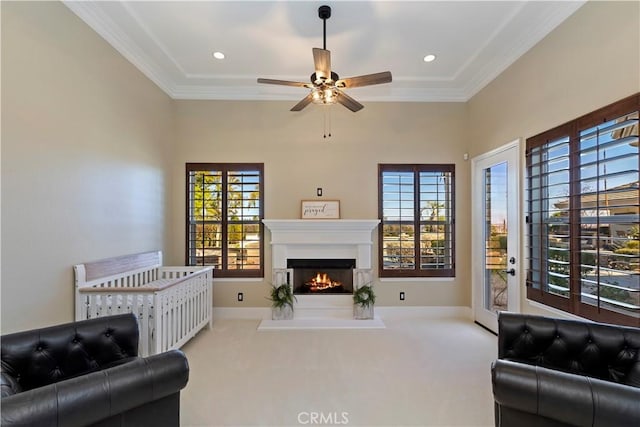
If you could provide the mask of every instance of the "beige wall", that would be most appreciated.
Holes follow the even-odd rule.
[[[406,291],[406,305],[470,306],[469,272],[470,268],[468,242],[470,237],[469,164],[462,159],[466,149],[466,105],[461,103],[367,103],[363,110],[355,114],[340,106],[330,107],[332,136],[329,140],[323,139],[325,109],[312,106],[297,114],[288,111],[295,102],[256,102],[176,101],[176,147],[172,180],[175,184],[173,191],[176,208],[172,231],[174,237],[170,252],[173,262],[184,262],[184,222],[185,178],[184,163],[189,162],[263,162],[265,169],[265,218],[270,219],[299,219],[301,199],[314,199],[317,187],[323,187],[325,199],[340,199],[342,219],[377,219],[377,163],[456,163],[456,190],[457,274],[455,279],[447,281],[437,279],[398,283],[391,281],[376,285],[380,305],[399,305],[399,290]],[[269,273],[263,282],[216,282],[214,297],[216,306],[268,306],[267,296],[270,280]],[[267,234],[266,269],[270,268],[271,257]],[[236,302],[236,292],[245,292],[245,302]]]
[[[524,169],[524,140],[596,109],[640,91],[640,2],[589,2],[469,101],[469,128],[471,137],[469,150],[472,156],[481,154],[518,138],[523,138],[521,164]],[[547,313],[530,306],[525,300],[524,274],[520,274],[524,281],[521,285],[522,307],[524,311]],[[520,236],[525,236],[524,220]]]
[[[73,264],[127,253],[164,248],[165,240],[167,200],[166,157],[173,127],[171,100],[60,2],[2,2],[2,109],[1,186],[2,200],[1,329],[3,333],[73,320]]]
[[[586,4],[469,101],[470,155],[476,156],[518,138],[530,137],[613,102],[640,91],[640,2],[595,2],[591,1]]]

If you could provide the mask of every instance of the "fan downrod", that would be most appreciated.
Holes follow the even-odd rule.
[[[327,5],[324,5],[319,7],[318,11],[318,15],[323,21],[323,49],[326,50],[326,22],[331,16],[331,7]]]

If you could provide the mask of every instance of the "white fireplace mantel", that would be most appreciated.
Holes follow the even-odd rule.
[[[380,222],[378,219],[372,220],[357,220],[353,219],[335,220],[262,220],[271,233],[273,269],[287,268],[287,259],[292,258],[308,259],[351,258],[356,259],[356,267],[360,269],[370,269],[372,261],[372,232]]]

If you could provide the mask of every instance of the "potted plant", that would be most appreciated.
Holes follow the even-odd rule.
[[[374,317],[375,294],[371,284],[365,284],[355,290],[353,294],[354,310],[354,319],[373,319]]]
[[[272,304],[272,320],[288,320],[293,318],[293,303],[296,299],[293,294],[292,287],[287,283],[277,286],[272,286],[270,297]]]

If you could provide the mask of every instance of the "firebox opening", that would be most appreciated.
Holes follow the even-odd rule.
[[[356,261],[355,259],[289,259],[287,262],[287,267],[293,270],[293,278],[292,282],[294,289],[294,294],[353,294],[353,271]]]

